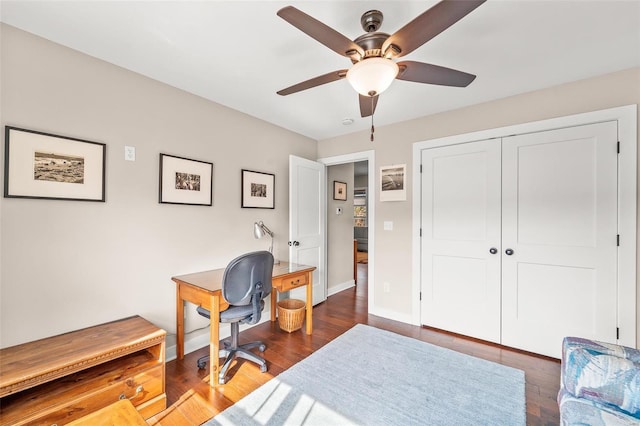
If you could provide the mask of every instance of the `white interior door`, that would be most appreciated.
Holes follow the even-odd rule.
[[[616,342],[617,238],[617,127],[615,122],[608,122],[503,138],[503,211],[502,344],[555,357],[560,357],[562,337],[570,335]]]
[[[422,150],[422,238],[421,242],[422,270],[422,301],[421,311],[423,324],[499,343],[500,339],[500,192],[501,166],[500,140],[496,139]]]
[[[325,247],[326,187],[326,168],[324,164],[291,155],[290,159],[289,188],[289,221],[290,225],[289,236],[290,251],[289,256],[291,262],[314,266],[318,269],[313,272],[313,301],[314,305],[326,300],[326,251]],[[306,300],[305,290],[301,288],[291,291],[291,297]]]

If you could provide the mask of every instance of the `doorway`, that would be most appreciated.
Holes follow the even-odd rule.
[[[363,263],[361,267],[365,268],[368,282],[367,288],[368,306],[374,306],[373,300],[374,276],[374,272],[373,267],[375,255],[375,250],[373,226],[375,223],[375,204],[372,197],[370,197],[367,210],[367,224],[372,226],[367,226],[366,236],[367,246],[367,263]],[[354,163],[366,162],[366,173],[368,177],[366,186],[367,194],[374,194],[374,176],[375,152],[371,150],[367,151],[319,159],[318,162],[330,166]],[[328,252],[332,250],[332,243],[325,234],[325,243]],[[326,184],[332,190],[327,192],[328,198],[331,198],[329,194],[333,189],[334,182],[332,180]],[[354,196],[353,187],[348,189],[348,193]],[[353,211],[349,210],[348,214],[352,217]],[[335,206],[330,213],[336,213]],[[330,288],[328,295],[333,294]],[[333,293],[341,290],[334,289]],[[348,213],[343,211],[343,215]]]

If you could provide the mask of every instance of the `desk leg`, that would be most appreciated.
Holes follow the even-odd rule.
[[[184,357],[184,302],[181,296],[181,285],[177,283],[176,287],[177,291],[176,298],[176,318],[177,354],[177,358],[181,361]]]
[[[311,270],[308,274],[307,294],[306,309],[306,333],[311,336],[313,328],[312,321],[313,297],[312,299],[313,277],[313,273]]]
[[[274,287],[271,292],[271,322],[274,322],[276,319],[276,307],[278,296],[278,290]]]
[[[210,323],[210,386],[213,387],[218,385],[219,357],[219,331],[220,309],[220,297],[217,295],[212,295],[211,298]]]

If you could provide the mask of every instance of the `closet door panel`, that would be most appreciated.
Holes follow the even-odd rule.
[[[500,140],[490,140],[423,150],[422,155],[422,245],[421,249],[422,267],[422,323],[431,326],[495,342],[500,340]],[[496,249],[495,255],[489,251],[492,247]]]
[[[615,342],[616,313],[617,209],[617,123],[609,122],[503,138],[503,205],[502,344],[556,357],[560,356],[562,338],[570,335]]]

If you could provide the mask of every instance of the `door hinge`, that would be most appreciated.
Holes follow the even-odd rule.
[[[620,151],[620,147],[621,145],[619,140],[617,143],[617,152],[619,155]]]
[[[420,164],[420,172],[421,174],[423,169],[422,168],[422,164]]]
[[[620,246],[620,236],[621,235],[617,234],[617,246]]]
[[[419,236],[422,237],[422,228],[420,228],[419,231]]]
[[[421,302],[422,298],[422,292],[420,292],[419,295],[419,299]]]
[[[616,340],[619,340],[620,336],[620,332],[619,328],[616,328]]]

